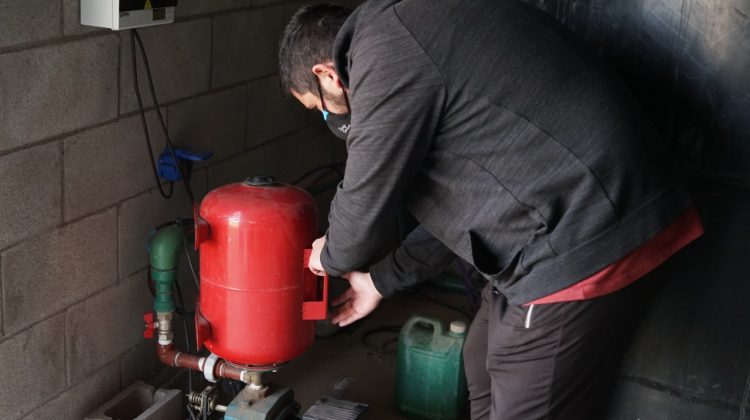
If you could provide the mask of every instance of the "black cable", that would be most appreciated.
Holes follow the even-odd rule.
[[[303,188],[307,189],[310,189],[315,186],[319,184],[322,181],[329,177],[334,171],[330,170],[332,171],[326,171],[322,172],[319,176],[316,177],[311,181]],[[337,173],[337,181],[341,179],[341,178]]]
[[[191,273],[197,290],[200,291],[200,287],[199,280],[194,267],[190,253],[186,236],[184,230],[182,235],[183,241],[183,246],[188,262]]]
[[[183,320],[185,336],[186,340],[187,352],[190,353],[190,341],[188,332],[187,321],[187,317],[188,312],[186,311],[183,297],[180,285],[179,284],[179,280],[175,278],[174,284],[177,291],[178,298],[180,303],[180,309],[179,313]]]
[[[387,326],[380,326],[367,331],[362,335],[361,340],[362,344],[367,348],[377,353],[388,355],[396,354],[397,350],[387,347],[391,344],[398,341],[398,335],[403,325],[389,325]],[[378,345],[371,344],[368,340],[369,337],[376,334],[386,334],[384,333],[392,334],[396,333],[396,337],[392,337],[384,341]]]
[[[140,112],[150,159],[153,171],[157,185],[162,196],[167,199],[171,198],[173,190],[173,183],[170,181],[170,190],[168,194],[163,191],[156,167],[145,115],[145,112],[141,97],[137,74],[137,64],[135,48],[136,40],[137,42],[143,59],[153,104],[160,123],[161,128],[165,138],[166,147],[169,151],[172,158],[178,170],[192,208],[195,201],[193,193],[186,176],[174,152],[174,147],[172,143],[157,100],[149,63],[143,42],[139,34],[136,29],[131,29],[131,50],[132,70],[134,86]]]
[[[187,352],[189,354],[191,350],[189,333],[186,314],[187,314],[186,308],[184,302],[183,296],[179,282],[179,279],[175,279],[174,283],[177,293],[180,304],[181,309],[180,314],[182,318],[182,322],[186,342]],[[189,392],[193,392],[192,375],[191,370],[188,370],[188,378]]]
[[[155,161],[153,155],[154,155],[145,115],[145,111],[143,105],[138,82],[136,54],[135,49],[135,30],[131,30],[131,50],[132,74],[136,97],[139,107],[142,124],[152,170],[157,186],[162,197],[166,199],[172,198],[173,190],[173,183],[170,182],[169,187],[169,191],[165,192],[159,178]]]

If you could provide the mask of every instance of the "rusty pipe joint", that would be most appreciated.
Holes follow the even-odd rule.
[[[250,382],[243,390],[243,397],[247,400],[251,402],[258,401],[266,397],[269,387],[263,383],[262,378],[262,373],[253,371],[254,372],[250,372]]]

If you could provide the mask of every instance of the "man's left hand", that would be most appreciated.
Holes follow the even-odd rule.
[[[325,244],[326,238],[327,237],[323,236],[314,241],[312,245],[312,251],[308,262],[308,266],[311,272],[318,276],[322,276],[326,273],[322,266],[320,258],[322,250]]]
[[[368,273],[354,271],[346,274],[342,276],[350,282],[350,288],[331,303],[337,307],[331,321],[333,324],[337,324],[341,327],[348,325],[364,317],[373,311],[379,304],[383,298],[374,285],[371,275]]]

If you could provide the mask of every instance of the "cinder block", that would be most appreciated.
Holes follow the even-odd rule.
[[[313,0],[305,0],[303,1],[293,1],[285,3],[285,25],[289,21],[293,14],[297,12],[301,7],[317,3]],[[336,4],[341,4],[337,0]],[[264,0],[257,0],[262,1]]]
[[[120,359],[121,379],[121,386],[124,388],[139,380],[155,385],[163,383],[179,372],[179,369],[170,367],[160,362],[156,355],[156,348],[153,340],[144,340],[143,342],[127,353]]]
[[[360,5],[364,1],[362,0],[338,0],[337,3],[344,6],[354,9]]]
[[[320,166],[332,163],[332,148],[333,140],[340,141],[334,137],[326,127],[313,126],[284,137],[278,140],[278,176],[281,181],[288,182],[293,182],[306,172]]]
[[[130,275],[136,271],[148,266],[149,258],[147,252],[147,243],[150,231],[155,227],[163,223],[174,221],[177,217],[192,218],[192,211],[181,184],[175,183],[175,194],[170,200],[163,199],[155,189],[122,203],[120,207],[118,224],[119,232],[119,272],[121,278]],[[198,176],[193,179],[192,187],[197,201],[204,195],[206,189],[205,178]]]
[[[0,234],[0,249],[26,237],[53,227],[59,223],[61,218],[61,148],[58,142],[23,150],[0,157],[0,189],[2,196],[0,203],[0,220],[4,221]]]
[[[271,142],[266,144],[244,152],[230,159],[209,167],[209,185],[212,189],[229,183],[242,181],[250,176],[257,175],[266,175],[277,176],[277,142]]]
[[[0,55],[0,86],[4,87],[0,100],[0,151],[17,147],[69,131],[86,127],[112,119],[117,115],[117,73],[119,40],[115,35],[106,35],[73,42]]]
[[[2,259],[3,305],[5,329],[6,333],[18,331],[33,323],[59,311],[81,299],[115,283],[117,279],[117,236],[115,210],[111,210],[92,216],[54,231],[26,241],[5,251],[0,255]]]
[[[169,130],[171,138],[177,146],[193,149],[208,149],[214,151],[214,157],[205,163],[209,164],[243,151],[244,146],[245,126],[247,103],[247,95],[245,85],[231,89],[179,102],[169,107]]]
[[[66,313],[66,334],[68,379],[71,384],[79,383],[93,371],[119,358],[124,353],[140,344],[143,339],[142,334],[144,329],[142,315],[151,309],[153,301],[146,282],[146,271],[141,271],[129,277],[113,287],[107,289],[69,308]]]
[[[202,14],[219,12],[241,8],[248,7],[253,3],[252,0],[180,0],[177,9],[177,16],[178,18]]]
[[[58,2],[46,0],[2,0],[2,13],[0,13],[0,47],[49,39],[60,35],[60,8]]]
[[[210,49],[211,29],[211,19],[199,19],[172,24],[139,29],[149,60],[158,101],[162,104],[209,90],[211,53]],[[120,36],[121,43],[120,88],[120,112],[125,113],[136,110],[138,106],[133,85],[130,35],[130,31],[121,31]],[[137,49],[138,78],[144,105],[148,107],[152,106],[152,102],[143,60]]]
[[[59,393],[65,388],[64,351],[64,316],[60,314],[44,321],[0,343],[0,370],[6,380],[0,381],[0,412],[5,420],[16,420]]]
[[[88,420],[117,420],[127,418],[137,420],[180,420],[182,412],[182,401],[180,389],[157,389],[142,382],[136,382],[118,394],[109,401],[95,410],[83,419]]]
[[[25,416],[23,420],[39,420],[43,419],[66,420],[79,420],[118,392],[120,388],[119,367],[117,362],[108,365],[99,371],[86,378],[85,381],[66,390],[61,394]]]
[[[66,35],[73,35],[96,32],[109,32],[108,29],[89,26],[84,26],[80,24],[80,6],[81,0],[62,0],[63,4],[63,33]]]
[[[250,147],[306,127],[309,111],[291,96],[285,98],[280,89],[279,80],[276,76],[250,81],[248,92],[247,146]],[[322,122],[322,116],[321,112],[315,112],[318,117]]]
[[[269,5],[286,3],[285,2],[284,0],[252,0],[252,5],[256,7]]]
[[[271,75],[277,72],[278,64],[278,42],[284,26],[284,6],[274,6],[265,8],[255,9],[225,15],[217,17],[213,20],[214,29],[213,34],[213,60],[212,83],[213,87],[221,86]]]
[[[192,182],[196,201],[201,201],[208,191],[207,187],[208,183],[208,167],[198,168],[193,174],[192,177]]]
[[[146,147],[140,116],[133,116],[104,126],[85,131],[64,140],[65,188],[65,220],[72,220],[92,212],[103,209],[155,186],[155,182]],[[147,118],[154,152],[157,157],[164,148],[165,142],[155,112],[149,112]]]

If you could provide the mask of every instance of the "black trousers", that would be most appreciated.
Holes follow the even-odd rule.
[[[589,420],[603,418],[619,363],[638,322],[638,315],[646,301],[640,284],[651,280],[644,278],[617,292],[590,300],[527,306],[509,305],[505,297],[489,287],[484,288],[482,305],[471,326],[465,343],[463,355],[468,385],[472,419],[512,420],[561,419]]]

